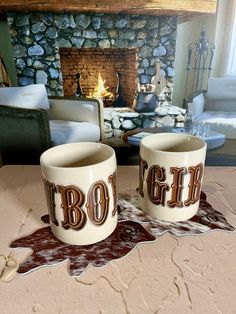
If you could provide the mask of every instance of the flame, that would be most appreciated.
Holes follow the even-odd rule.
[[[92,97],[102,99],[108,99],[112,100],[114,97],[113,93],[112,93],[108,91],[109,87],[106,87],[105,84],[105,80],[103,80],[101,75],[99,71],[98,77],[98,81],[96,86],[94,92],[89,95]]]

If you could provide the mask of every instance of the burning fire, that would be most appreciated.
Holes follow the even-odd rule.
[[[96,86],[94,92],[90,93],[90,97],[96,98],[108,101],[110,101],[114,100],[114,94],[108,91],[109,87],[106,87],[105,84],[105,80],[102,79],[100,72],[99,71],[98,77],[98,81]]]

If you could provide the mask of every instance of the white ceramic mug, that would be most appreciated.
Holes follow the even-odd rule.
[[[73,143],[56,146],[45,151],[41,156],[40,161],[50,219],[51,230],[55,237],[66,243],[76,245],[85,245],[98,242],[109,236],[115,230],[117,223],[116,192],[116,158],[114,150],[110,146],[99,143],[83,142],[81,143]]]
[[[196,214],[198,209],[202,184],[206,151],[206,144],[202,139],[188,134],[168,133],[160,133],[148,136],[142,139],[140,147],[139,191],[140,197],[140,206],[143,211],[153,217],[161,220],[170,221],[180,221],[189,219]]]

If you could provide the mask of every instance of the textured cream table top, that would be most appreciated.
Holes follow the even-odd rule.
[[[113,261],[101,268],[90,267],[80,278],[72,278],[67,271],[66,262],[52,267],[40,268],[27,275],[17,275],[10,283],[0,283],[0,313],[20,314],[37,313],[90,313],[94,314],[99,313],[136,313],[236,313],[236,232],[213,231],[209,233],[196,236],[175,237],[169,234],[165,234],[152,243],[146,244],[141,244],[127,256],[121,259]],[[9,244],[12,240],[26,235],[39,228],[44,226],[39,217],[46,213],[46,205],[39,166],[6,166],[0,169],[0,255],[12,255],[21,261],[29,254],[29,250],[23,249],[10,249]],[[213,207],[223,213],[229,223],[236,227],[236,168],[226,167],[210,167],[205,170],[204,185],[203,189]],[[138,184],[138,166],[119,166],[118,171],[118,192],[128,192],[134,190]]]

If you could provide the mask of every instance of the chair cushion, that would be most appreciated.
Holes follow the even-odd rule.
[[[78,142],[95,142],[99,141],[100,137],[100,130],[99,126],[96,125],[88,122],[79,122],[59,120],[51,120],[49,121],[51,136],[52,144],[53,146],[67,143]]]
[[[225,78],[211,77],[208,81],[208,90],[205,97],[205,105],[204,110],[207,111],[226,111],[230,112],[232,111],[236,112],[236,79],[234,78]]]
[[[28,86],[20,87],[10,87],[0,88],[0,104],[2,105],[19,108],[30,109],[43,109],[48,110],[49,108],[49,103],[45,86],[42,84],[33,84]]]
[[[224,134],[225,134],[226,138],[229,138],[236,139],[236,111],[232,112],[218,111],[205,111],[197,117],[197,119],[206,123],[210,125],[211,130]]]
[[[236,97],[236,79],[234,78],[214,77],[212,77],[208,79],[208,90],[206,96],[210,99],[228,101],[234,100]]]
[[[228,112],[236,112],[236,98],[232,98],[231,100],[227,99],[228,100],[216,99],[211,99],[206,96],[205,99],[204,111],[218,111],[223,112],[221,111]]]

